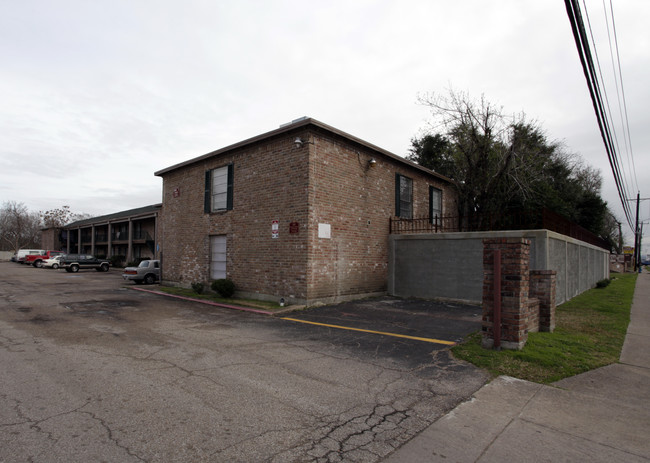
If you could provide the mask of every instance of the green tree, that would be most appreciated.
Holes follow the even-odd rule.
[[[412,138],[410,152],[408,159],[443,175],[450,177],[456,176],[455,168],[456,164],[454,158],[451,144],[448,138],[443,135],[437,133],[435,134],[426,134],[420,138]]]
[[[448,96],[427,95],[419,100],[432,111],[435,132],[413,139],[408,159],[455,180],[459,201],[457,211],[464,229],[486,228],[494,224],[494,217],[503,217],[508,209],[516,209],[534,213],[545,207],[562,215],[597,234],[602,232],[608,207],[600,197],[601,177],[599,171],[583,165],[577,155],[566,151],[560,143],[549,141],[540,126],[527,120],[524,114],[508,115],[482,97],[479,101],[472,101],[467,94],[450,91]]]

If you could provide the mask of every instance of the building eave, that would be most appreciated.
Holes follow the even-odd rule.
[[[157,216],[162,207],[162,203],[146,206],[140,208],[132,209],[111,214],[84,219],[67,224],[61,228],[68,229],[81,228],[94,225],[102,225],[110,223],[124,221],[130,219],[143,219]]]
[[[392,159],[398,162],[436,177],[442,181],[452,184],[455,182],[444,176],[366,141],[312,118],[304,117],[283,125],[276,129],[202,155],[154,172],[154,176],[161,176],[174,171],[211,158],[258,142],[303,128],[314,127],[329,132],[377,153]]]

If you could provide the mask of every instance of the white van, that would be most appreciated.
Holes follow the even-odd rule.
[[[25,257],[27,255],[32,255],[36,254],[37,255],[46,253],[46,250],[40,249],[20,249],[15,255],[15,262],[24,263]]]

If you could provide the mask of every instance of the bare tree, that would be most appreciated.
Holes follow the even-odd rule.
[[[40,247],[40,218],[38,214],[29,212],[24,204],[11,201],[5,202],[0,210],[0,242],[4,249],[16,252],[21,248],[30,247]]]
[[[71,221],[73,215],[71,211],[69,206],[66,205],[61,208],[54,209],[39,213],[44,227],[49,228],[55,228],[62,227]]]
[[[466,94],[450,90],[448,96],[428,95],[419,98],[420,103],[430,108],[432,114],[431,133],[413,139],[409,159],[455,180],[458,194],[458,212],[461,227],[468,230],[518,225],[518,220],[527,215],[531,223],[543,208],[548,208],[576,222],[596,234],[601,234],[607,206],[600,196],[602,178],[598,170],[584,164],[579,155],[570,152],[558,141],[549,141],[538,123],[528,121],[524,114],[509,115],[482,97],[477,102]],[[517,214],[507,212],[517,210]]]
[[[421,96],[418,102],[430,108],[433,117],[432,130],[444,132],[447,143],[436,143],[435,147],[443,147],[446,151],[442,157],[445,162],[441,164],[452,170],[442,173],[456,180],[459,194],[459,214],[471,222],[487,213],[498,211],[502,206],[515,196],[526,197],[530,195],[532,175],[531,163],[543,162],[544,157],[539,154],[555,147],[538,143],[546,139],[535,124],[527,122],[524,115],[509,116],[500,108],[490,103],[483,97],[477,101],[472,100],[467,94],[450,90],[448,96],[432,95]]]
[[[60,208],[50,210],[39,213],[42,223],[45,228],[60,228],[74,221],[86,219],[91,217],[91,215],[86,213],[73,213],[68,205],[65,205]]]

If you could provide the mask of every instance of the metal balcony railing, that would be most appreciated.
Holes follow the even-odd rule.
[[[394,217],[390,219],[389,232],[393,234],[434,233],[451,232],[486,231],[521,230],[545,229],[559,233],[605,249],[610,249],[609,243],[581,226],[548,209],[544,208],[538,211],[511,210],[496,214],[481,214],[475,213],[468,217],[450,216],[420,217],[409,219]]]

